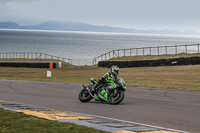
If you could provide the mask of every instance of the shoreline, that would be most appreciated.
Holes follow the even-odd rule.
[[[30,29],[4,29],[0,28],[0,31],[26,31],[41,32],[53,32],[68,33],[72,33],[87,34],[102,34],[106,35],[104,34],[113,35],[134,35],[138,36],[136,35],[141,36],[161,36],[176,37],[183,37],[196,38],[200,38],[200,35],[186,35],[170,34],[156,34],[140,33],[130,33],[114,32],[102,32],[86,31],[73,31],[57,30],[46,30]]]

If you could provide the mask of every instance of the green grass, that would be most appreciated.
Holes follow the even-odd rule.
[[[185,66],[172,66],[150,67],[146,67],[124,68],[120,68],[119,77],[124,78],[127,86],[146,87],[154,88],[169,89],[187,90],[196,91],[200,91],[200,65],[189,65]],[[81,66],[83,67],[74,66],[64,63],[62,69],[52,69],[52,78],[46,78],[46,72],[51,69],[28,68],[18,68],[4,67],[0,67],[0,79],[17,80],[43,81],[56,82],[61,82],[82,83],[90,83],[89,78],[93,77],[94,78],[98,79],[104,75],[110,69],[106,68],[102,68],[95,66]]]
[[[1,109],[0,110],[0,133],[87,133],[106,133],[103,131],[97,130],[95,129],[77,125],[69,123],[65,123],[53,121],[42,119],[20,113],[13,112]]]
[[[150,67],[134,68],[122,69],[123,73],[121,74],[122,78],[123,76],[125,77],[125,81],[131,86],[145,87],[156,88],[172,89],[183,90],[200,91],[200,65],[190,65],[188,66],[174,66],[154,67]]]

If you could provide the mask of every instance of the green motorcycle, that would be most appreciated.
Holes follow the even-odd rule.
[[[90,78],[90,80],[93,84],[93,85],[83,85],[83,89],[80,91],[79,96],[79,100],[82,102],[87,102],[91,100],[93,97],[95,100],[96,101],[100,101],[107,102],[111,104],[119,104],[124,98],[124,91],[126,91],[126,88],[124,80],[122,78],[118,78],[117,81],[109,81],[111,80],[106,81],[106,84],[99,85],[95,91],[91,91],[92,87],[92,86],[96,84],[97,82],[94,78]],[[101,96],[100,98],[98,94],[102,95]],[[108,88],[110,89],[107,89]]]

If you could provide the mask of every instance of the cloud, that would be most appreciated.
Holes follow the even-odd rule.
[[[0,0],[0,4],[2,5],[3,3],[4,5],[10,2],[14,2],[23,3],[29,3],[35,1],[40,1],[38,0]]]

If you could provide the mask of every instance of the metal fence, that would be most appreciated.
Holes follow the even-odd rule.
[[[110,51],[97,57],[93,59],[93,65],[95,65],[99,62],[98,61],[108,60],[112,58],[119,57],[127,56],[131,56],[156,55],[168,55],[184,53],[188,54],[189,53],[200,53],[200,44],[192,44],[188,45],[184,45],[166,46],[148,47],[137,48],[123,49],[119,49]],[[72,59],[68,58],[59,57],[52,55],[43,53],[33,52],[2,52],[4,53],[0,53],[0,59],[41,59],[54,59],[58,60],[72,64]],[[80,65],[80,61],[77,62],[76,65]]]
[[[47,54],[35,52],[3,52],[5,53],[0,53],[0,59],[54,59],[58,60],[72,64],[72,59],[68,58],[59,57]]]
[[[151,55],[167,55],[174,54],[187,53],[185,54],[192,53],[200,53],[200,44],[191,44],[189,45],[182,45],[166,46],[148,47],[137,48],[123,49],[119,49],[111,51],[108,52],[97,57],[93,59],[93,65],[95,65],[99,62],[98,61],[108,60],[112,58],[119,57],[128,56]]]

